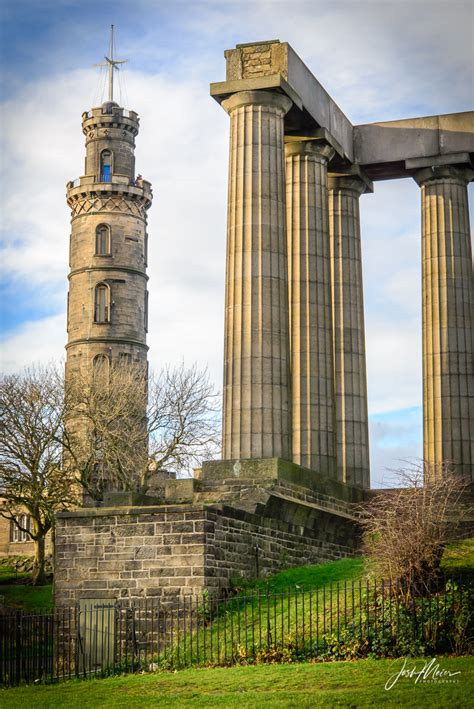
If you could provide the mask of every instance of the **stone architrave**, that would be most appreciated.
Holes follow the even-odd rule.
[[[332,295],[332,310],[334,345],[334,367],[337,456],[337,478],[345,483],[370,488],[368,412],[362,268],[359,205],[359,197],[367,189],[367,182],[356,175],[338,176],[330,174],[328,182]]]
[[[291,459],[290,424],[287,255],[286,250],[283,118],[291,106],[290,98],[272,91],[242,91],[221,102],[231,119],[230,143],[224,367],[223,459],[277,457]]]
[[[422,214],[422,280],[424,459],[430,465],[427,474],[434,477],[444,463],[453,468],[455,472],[474,480],[474,291],[468,206],[467,185],[474,177],[473,169],[441,166],[422,169],[415,174],[415,179],[421,188]]]
[[[289,278],[290,334],[292,408],[292,445],[293,461],[307,468],[333,476],[335,472],[334,384],[328,213],[327,169],[328,161],[334,154],[334,149],[323,141],[302,140],[287,143],[285,147],[286,163],[288,262]]]

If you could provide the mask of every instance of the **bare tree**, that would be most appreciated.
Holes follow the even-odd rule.
[[[66,378],[65,393],[65,423],[63,435],[64,457],[64,466],[75,472],[78,481],[93,500],[100,500],[105,489],[137,489],[137,476],[146,465],[147,457],[146,393],[146,377],[142,367],[130,364],[110,364],[104,359],[95,367],[91,376],[90,371],[78,371]]]
[[[174,369],[165,369],[157,377],[151,376],[147,379],[143,366],[125,363],[110,364],[102,363],[95,371],[92,379],[88,373],[68,377],[66,392],[67,408],[67,422],[64,435],[65,461],[78,472],[80,482],[93,499],[100,500],[105,489],[146,492],[151,474],[157,470],[180,472],[214,454],[219,431],[216,419],[216,397],[206,371],[199,371],[196,366],[189,368],[182,365]]]
[[[463,521],[465,508],[463,498],[468,484],[452,471],[449,465],[438,466],[436,471],[430,471],[430,464],[420,463],[396,472],[400,487],[375,493],[369,503],[364,507],[361,518],[364,550],[380,576],[395,583],[402,582],[406,588],[411,583],[420,588],[437,576],[445,544],[455,537]]]
[[[30,368],[20,375],[4,375],[0,381],[0,495],[3,499],[0,514],[32,537],[35,544],[35,559],[32,578],[33,584],[45,583],[45,539],[48,532],[54,529],[56,512],[67,508],[75,502],[75,491],[72,478],[61,468],[62,448],[61,441],[64,417],[63,382],[56,369],[52,366],[45,368]],[[28,529],[21,525],[22,515],[26,512],[31,518],[32,528]]]
[[[181,365],[173,369],[167,367],[156,377],[151,377],[149,382],[148,417],[149,455],[153,465],[146,468],[145,473],[140,482],[141,490],[146,492],[151,470],[168,470],[178,474],[219,454],[220,424],[218,417],[218,396],[210,382],[207,370],[199,370],[195,364],[189,368]]]

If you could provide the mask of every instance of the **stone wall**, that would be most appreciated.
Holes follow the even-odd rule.
[[[92,508],[63,513],[58,516],[56,544],[55,600],[58,605],[70,605],[81,599],[125,599],[158,596],[164,601],[173,601],[177,596],[196,595],[207,589],[215,593],[224,593],[234,579],[260,576],[291,566],[330,560],[353,554],[358,542],[354,521],[320,509],[311,510],[311,528],[308,524],[308,510],[303,510],[302,523],[298,523],[298,504],[275,500],[275,515],[267,516],[272,507],[267,501],[265,516],[223,505],[176,505],[145,507]]]
[[[206,536],[206,588],[218,590],[226,588],[240,578],[264,577],[284,568],[339,559],[354,554],[358,541],[354,523],[348,520],[345,521],[321,510],[314,511],[315,526],[311,528],[289,523],[283,519],[286,515],[282,513],[281,518],[263,516],[224,506],[222,509],[208,510],[209,530]]]

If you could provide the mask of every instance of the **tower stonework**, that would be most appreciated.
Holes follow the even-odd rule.
[[[82,115],[82,127],[86,144],[85,175],[67,185],[67,202],[71,209],[70,264],[67,318],[68,343],[67,348],[66,379],[78,371],[87,376],[97,362],[126,362],[147,364],[146,338],[148,311],[147,274],[147,211],[152,201],[151,184],[139,177],[135,178],[135,139],[139,129],[139,118],[135,112],[125,110],[113,101],[109,101]]]

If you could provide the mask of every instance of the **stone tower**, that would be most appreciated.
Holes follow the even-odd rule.
[[[101,106],[83,114],[82,125],[86,146],[85,175],[67,185],[67,202],[71,209],[70,264],[67,321],[68,340],[67,349],[66,377],[72,377],[77,370],[87,374],[97,363],[128,362],[147,364],[146,338],[148,313],[147,268],[147,211],[152,201],[151,185],[139,176],[135,178],[135,139],[139,129],[139,118],[135,112],[126,110],[110,99]]]

